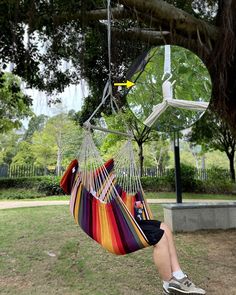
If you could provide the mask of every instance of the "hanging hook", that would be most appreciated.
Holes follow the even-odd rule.
[[[165,72],[162,77],[162,81],[165,79],[166,75],[170,75],[169,76],[165,81],[169,81],[172,77],[172,73],[168,72]]]

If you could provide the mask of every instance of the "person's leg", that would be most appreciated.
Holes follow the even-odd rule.
[[[154,250],[153,254],[154,262],[158,270],[159,274],[163,281],[163,288],[164,294],[170,294],[170,292],[177,292],[187,294],[207,294],[204,290],[195,286],[182,271],[180,267],[175,246],[173,236],[171,231],[166,224],[162,223],[160,227],[164,230],[164,234],[158,243],[154,246]]]
[[[181,269],[179,263],[178,259],[175,245],[172,232],[171,231],[168,226],[164,223],[161,223],[161,230],[162,228],[165,232],[168,242],[169,251],[171,263],[171,271],[172,273],[180,270]]]
[[[154,262],[158,270],[159,274],[163,281],[168,281],[170,280],[172,276],[172,272],[171,261],[169,250],[167,235],[164,233],[162,237],[158,243],[154,246],[153,257]]]

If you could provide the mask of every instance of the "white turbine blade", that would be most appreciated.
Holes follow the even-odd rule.
[[[197,111],[205,111],[207,108],[209,104],[208,102],[194,101],[183,100],[175,99],[168,99],[166,100],[168,105],[171,106],[175,107],[180,108]]]
[[[163,101],[163,102],[153,107],[153,111],[149,116],[144,122],[144,124],[148,126],[149,127],[151,127],[163,112],[167,109],[168,105],[167,105],[166,101]]]

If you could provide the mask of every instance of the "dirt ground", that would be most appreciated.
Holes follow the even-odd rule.
[[[236,230],[228,230],[224,231],[218,230],[220,231],[202,231],[194,234],[194,240],[198,240],[198,246],[201,245],[205,253],[203,257],[195,257],[195,263],[205,266],[205,279],[203,280],[201,275],[201,281],[200,285],[206,290],[208,295],[236,295]],[[194,233],[188,234],[180,234],[179,238],[185,243],[190,243]]]

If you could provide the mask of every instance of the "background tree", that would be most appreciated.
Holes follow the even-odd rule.
[[[235,176],[234,159],[236,148],[236,140],[228,127],[228,125],[218,117],[213,114],[209,112],[206,112],[202,119],[197,122],[192,128],[189,138],[190,141],[197,144],[201,144],[205,150],[219,150],[223,152],[227,155],[229,161],[229,165],[231,177],[232,180],[235,181]]]
[[[107,17],[106,2],[98,0],[78,1],[57,0],[53,1],[33,1],[3,0],[0,4],[0,24],[2,36],[0,42],[1,49],[0,56],[4,68],[10,62],[12,62],[14,72],[25,80],[29,86],[48,91],[53,99],[56,91],[61,91],[71,83],[78,83],[80,76],[86,78],[90,86],[94,103],[93,108],[98,104],[107,75],[108,70],[106,33],[107,25],[105,21]],[[236,89],[236,37],[236,2],[232,0],[206,0],[198,1],[170,0],[166,1],[158,0],[119,0],[115,0],[111,2],[112,8],[112,78],[123,80],[131,61],[145,49],[149,49],[151,45],[170,44],[180,45],[197,53],[207,66],[210,71],[213,84],[212,107],[223,119],[228,122],[232,132],[236,135],[235,123],[236,119],[236,105],[235,101]]]
[[[0,73],[0,133],[5,132],[14,128],[18,128],[22,125],[21,120],[33,114],[30,109],[30,105],[32,104],[32,99],[28,96],[23,94],[20,88],[20,81],[14,75],[5,73],[5,74]]]
[[[32,145],[31,147],[33,155],[35,159],[34,165],[39,166],[44,168],[44,172],[45,176],[47,174],[47,170],[49,166],[56,166],[57,150],[54,138],[53,139],[51,135],[48,131],[46,127],[45,128],[45,129],[40,132],[38,131],[34,132],[34,134],[32,138]]]
[[[145,153],[144,151],[145,157],[145,163],[147,163],[149,167],[151,167],[155,166],[160,173],[162,173],[165,169],[168,166],[170,157],[169,156],[170,147],[170,143],[167,139],[166,136],[161,135],[158,141],[150,141],[145,147]]]
[[[34,153],[33,155],[32,148],[32,144],[26,141],[20,141],[17,146],[17,152],[15,156],[14,156],[12,160],[12,164],[21,165],[33,165],[35,160]]]
[[[10,132],[2,134],[0,134],[0,164],[5,164],[9,165],[12,163],[12,159],[13,159],[17,152],[17,144],[21,136],[13,131],[10,131]]]
[[[111,129],[127,133],[130,132],[131,135],[136,143],[138,147],[138,153],[140,173],[141,177],[143,175],[144,161],[144,144],[148,142],[158,140],[159,136],[157,132],[152,130],[137,120],[131,112],[127,109],[124,113],[119,113],[112,116],[104,116],[108,129]],[[101,149],[103,153],[107,153],[110,147],[114,147],[117,141],[121,141],[121,136],[113,134],[110,134],[105,137]]]
[[[57,175],[61,175],[61,171],[63,160],[65,155],[71,159],[76,157],[79,146],[81,142],[82,132],[80,127],[75,125],[75,122],[68,118],[68,115],[62,113],[49,119],[45,129],[51,136],[54,140],[56,146],[57,152],[57,162],[56,166],[57,171]]]
[[[24,135],[24,140],[31,142],[32,138],[33,135],[35,131],[42,131],[45,126],[46,122],[47,122],[48,116],[42,114],[38,116],[34,115],[30,120],[28,124],[28,127]]]

